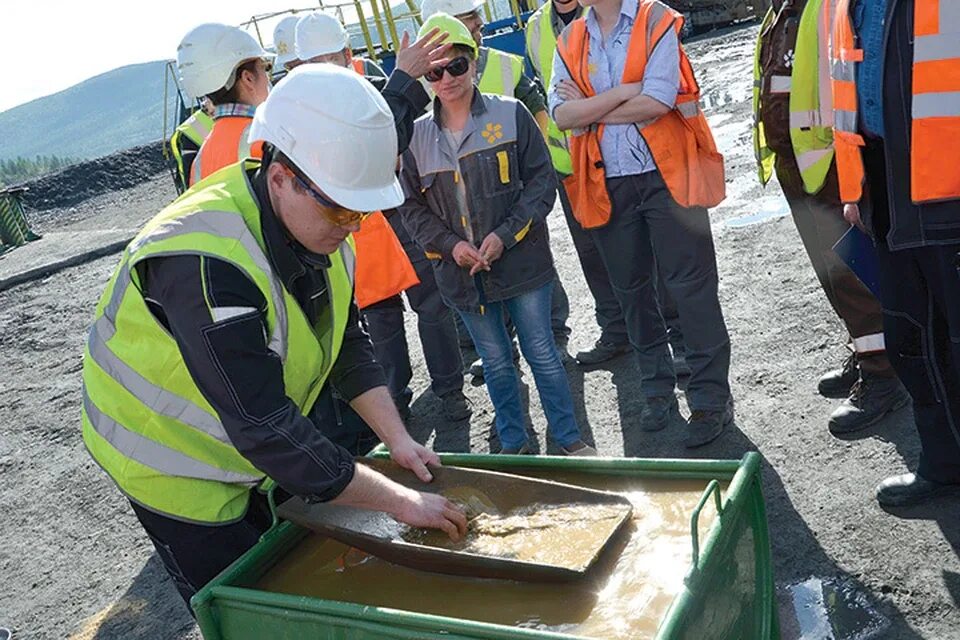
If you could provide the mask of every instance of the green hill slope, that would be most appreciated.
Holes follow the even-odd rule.
[[[162,138],[163,123],[163,96],[165,61],[156,61],[122,67],[91,78],[56,94],[40,98],[0,113],[0,159],[46,155],[77,158],[93,158]]]

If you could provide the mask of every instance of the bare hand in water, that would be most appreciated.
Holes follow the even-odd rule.
[[[411,491],[408,499],[404,501],[396,515],[398,520],[411,526],[444,530],[453,542],[459,541],[466,533],[467,519],[463,512],[452,502],[440,495]]]

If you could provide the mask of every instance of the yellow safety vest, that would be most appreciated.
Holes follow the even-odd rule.
[[[523,60],[518,56],[490,48],[484,48],[486,55],[486,61],[483,68],[478,70],[480,77],[477,88],[483,93],[513,97],[523,74]]]
[[[557,45],[557,35],[554,31],[552,17],[553,6],[552,1],[546,3],[531,16],[526,26],[526,48],[527,54],[544,88],[549,88],[552,76],[552,68],[554,55]],[[560,130],[551,117],[548,121],[546,140],[555,170],[564,175],[570,175],[573,171],[569,150],[569,142],[566,132]]]
[[[214,123],[213,119],[202,110],[198,110],[176,128],[170,140],[171,152],[176,162],[179,175],[183,185],[188,185],[188,178],[183,162],[182,149],[180,141],[181,137],[185,137],[195,143],[199,148],[210,134]]]
[[[772,76],[767,90],[774,92],[789,92],[789,125],[792,146],[806,193],[817,194],[823,187],[834,158],[833,135],[833,105],[830,84],[830,32],[837,0],[808,0],[801,17],[794,52],[792,71],[790,77]],[[775,154],[766,144],[760,112],[763,90],[760,62],[761,38],[757,39],[754,66],[754,142],[761,183],[766,184],[771,177]],[[761,27],[761,36],[775,18],[772,8],[767,14]]]
[[[156,255],[208,255],[232,264],[249,276],[265,296],[268,346],[281,359],[286,393],[306,415],[319,395],[339,354],[352,298],[354,255],[350,240],[330,256],[332,265],[326,272],[332,305],[314,327],[273,271],[263,241],[259,209],[246,172],[258,166],[255,160],[228,166],[200,182],[150,221],[130,243],[100,300],[84,354],[82,420],[84,443],[95,460],[130,499],[157,513],[185,521],[212,524],[228,523],[242,518],[247,510],[250,490],[266,477],[234,448],[218,416],[194,383],[175,340],[152,314],[143,297],[136,268],[139,263]]]

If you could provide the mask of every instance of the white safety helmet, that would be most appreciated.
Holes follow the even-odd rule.
[[[216,92],[225,88],[231,88],[235,80],[234,72],[239,65],[245,61],[257,58],[272,61],[273,55],[263,49],[252,35],[239,28],[217,23],[206,23],[196,27],[186,34],[177,49],[177,67],[184,89],[193,98],[199,98]]]
[[[423,0],[420,9],[421,19],[424,20],[437,13],[441,12],[456,16],[467,14],[478,10],[484,4],[484,0]]]
[[[313,12],[299,19],[296,26],[295,49],[297,57],[303,61],[308,61],[314,57],[336,53],[345,49],[349,44],[349,37],[347,31],[337,18],[324,12]]]
[[[277,56],[274,64],[282,69],[284,69],[287,63],[294,61],[298,59],[295,51],[295,38],[296,26],[299,20],[299,16],[291,15],[282,19],[276,26],[273,33],[273,43]]]
[[[266,141],[283,153],[324,193],[339,206],[359,211],[373,211],[397,207],[405,200],[395,173],[398,146],[394,118],[385,100],[375,88],[358,74],[335,65],[309,64],[296,67],[273,89],[265,102],[257,108],[249,134],[249,142]]]

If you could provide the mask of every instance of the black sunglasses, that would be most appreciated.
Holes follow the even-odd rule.
[[[440,82],[445,71],[454,77],[459,77],[466,73],[469,68],[469,59],[465,56],[459,56],[444,66],[435,68],[427,72],[424,76],[428,82]]]

